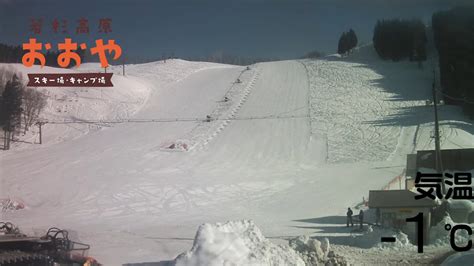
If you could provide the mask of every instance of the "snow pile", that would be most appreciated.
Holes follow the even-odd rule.
[[[407,235],[404,233],[400,231],[396,232],[394,231],[390,231],[393,232],[388,234],[389,236],[390,235],[396,238],[396,239],[395,243],[391,243],[381,242],[380,241],[382,234],[378,235],[378,239],[377,237],[378,242],[375,247],[377,248],[384,249],[404,250],[409,249],[414,249],[415,247],[409,240]],[[385,233],[383,233],[383,237],[388,235]]]
[[[430,228],[429,237],[430,241],[430,245],[436,246],[440,246],[449,245],[450,241],[450,231],[446,230],[445,226],[448,224],[451,225],[451,228],[455,226],[456,224],[448,214],[437,225]],[[466,230],[457,230],[455,236],[455,243],[460,246],[465,245],[470,238]]]
[[[290,247],[297,251],[302,257],[306,265],[319,265],[323,264],[336,265],[345,265],[347,264],[344,258],[337,256],[329,250],[330,248],[329,239],[325,238],[321,241],[315,239],[311,239],[307,236],[300,236],[290,241]]]
[[[325,237],[322,242],[316,239],[311,239],[307,236],[300,236],[296,238],[291,240],[290,241],[290,246],[297,251],[303,254],[311,254],[311,257],[317,258],[320,261],[324,260],[327,256],[329,251],[329,240]]]
[[[196,235],[193,246],[191,250],[178,256],[175,260],[176,265],[280,265],[306,265],[297,253],[288,246],[275,245],[265,238],[257,226],[252,221],[246,220],[241,221],[230,221],[226,223],[208,224],[204,224],[200,226]]]
[[[415,247],[409,240],[407,234],[402,232],[389,229],[374,229],[371,225],[368,228],[368,234],[364,235],[363,239],[368,245],[378,249],[384,249],[401,250],[414,249]],[[396,241],[393,243],[386,243],[380,241],[381,237],[395,237]]]
[[[473,206],[474,204],[469,200],[454,200],[450,199],[449,201],[448,199],[448,212],[451,218],[454,222],[460,223],[464,223],[468,222],[470,214],[471,214],[474,208]]]

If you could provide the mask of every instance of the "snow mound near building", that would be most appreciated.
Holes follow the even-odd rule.
[[[449,215],[447,215],[436,225],[430,228],[429,237],[430,241],[430,245],[435,246],[439,246],[450,245],[450,231],[446,230],[445,226],[448,224],[451,225],[451,228],[459,223],[455,223]],[[455,244],[462,246],[464,245],[471,239],[466,230],[457,230],[455,234]]]
[[[417,248],[409,241],[408,235],[400,231],[393,230],[389,229],[383,229],[375,228],[375,230],[372,226],[368,226],[368,233],[364,236],[363,241],[367,241],[368,245],[378,249],[404,250],[413,249]],[[393,243],[389,243],[381,242],[381,237],[395,237],[396,241]]]
[[[409,236],[404,233],[400,231],[401,232],[393,232],[392,230],[392,234],[387,234],[390,235],[396,238],[396,241],[393,243],[379,242],[382,236],[381,234],[378,238],[378,242],[379,241],[375,246],[377,248],[382,249],[403,250],[408,250],[415,249],[415,246],[409,241],[408,237]],[[388,235],[386,234],[382,235],[385,236],[384,237]]]
[[[226,223],[204,224],[200,226],[197,232],[192,249],[178,256],[175,260],[175,265],[206,265],[210,266],[215,265],[306,265],[301,257],[292,249],[288,246],[276,245],[265,238],[258,227],[252,221],[246,220],[240,221],[230,221]]]
[[[330,244],[327,238],[321,239],[323,240],[313,239],[308,236],[301,236],[290,240],[290,247],[297,251],[300,255],[304,261],[306,265],[347,265],[347,262],[345,258],[334,253],[334,251],[330,251]]]
[[[329,240],[325,237],[322,242],[316,239],[312,239],[307,236],[300,236],[300,237],[290,240],[290,247],[297,251],[302,255],[303,259],[307,265],[316,265],[325,261],[328,255],[329,251]]]

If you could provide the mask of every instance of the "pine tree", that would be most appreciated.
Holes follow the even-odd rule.
[[[341,55],[345,54],[348,50],[349,45],[348,40],[348,36],[346,32],[343,32],[339,40],[338,45],[338,54],[342,54]]]
[[[349,47],[351,47],[348,49],[352,49],[356,47],[358,42],[358,39],[354,31],[352,30],[354,29],[350,29],[348,33],[349,45],[350,43]]]
[[[424,24],[419,20],[406,20],[395,19],[391,20],[386,20],[378,21],[374,29],[373,41],[374,47],[380,58],[385,60],[390,59],[394,61],[398,61],[408,57],[411,61],[416,60],[420,62],[426,59],[426,36]]]
[[[351,28],[348,32],[343,32],[339,40],[338,45],[338,53],[342,55],[345,54],[350,51],[355,47],[357,46],[358,39],[355,33]]]
[[[344,34],[344,32],[340,37],[338,43],[337,53],[341,55],[344,53],[343,49],[343,45],[344,37],[343,39]]]
[[[23,85],[15,73],[10,81],[6,82],[5,88],[2,94],[2,119],[4,130],[11,132],[13,132],[21,126],[22,101]]]

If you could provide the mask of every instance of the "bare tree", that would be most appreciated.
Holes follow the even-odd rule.
[[[39,115],[46,105],[47,101],[47,96],[42,93],[36,89],[30,88],[25,88],[23,95],[23,108],[24,130],[25,134],[31,125],[32,126],[38,119]]]

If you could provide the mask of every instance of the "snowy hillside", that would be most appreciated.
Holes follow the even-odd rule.
[[[112,126],[108,121],[127,120],[143,107],[152,92],[152,88],[159,88],[180,80],[194,72],[216,65],[208,63],[193,63],[180,60],[169,60],[165,65],[164,61],[140,65],[128,65],[126,70],[138,75],[122,76],[122,67],[111,67],[110,71],[116,72],[112,80],[114,87],[110,88],[37,88],[48,96],[48,103],[40,119],[53,122],[44,126],[44,144],[48,145],[76,138],[88,133]],[[20,73],[26,84],[28,73],[60,73],[89,72],[103,72],[98,63],[88,63],[81,65],[80,69],[64,69],[34,66],[29,69],[20,64],[4,64],[0,65],[0,71],[10,73]],[[26,136],[20,136],[21,142],[13,142],[13,150],[37,148],[31,143],[38,143],[38,129],[34,127]],[[89,120],[98,121],[94,123],[54,124],[54,122],[71,121],[86,121]],[[153,77],[149,80],[144,80],[136,77],[149,76]]]
[[[407,62],[380,62],[373,54],[372,46],[365,46],[347,58],[329,57],[319,60],[285,61],[256,64],[249,68],[174,60],[165,64],[157,63],[127,66],[127,76],[114,75],[116,88],[98,91],[70,89],[48,89],[51,95],[63,97],[65,101],[51,100],[47,115],[51,119],[110,119],[133,118],[132,122],[119,124],[79,138],[72,128],[87,132],[81,124],[46,126],[46,145],[0,153],[1,198],[16,198],[27,206],[26,210],[2,212],[2,220],[11,220],[25,231],[38,232],[54,225],[76,232],[79,240],[92,245],[91,255],[107,265],[135,262],[171,260],[184,251],[191,249],[196,230],[200,224],[247,219],[253,220],[267,238],[280,244],[287,238],[305,234],[328,237],[331,242],[341,242],[351,234],[341,221],[347,207],[358,205],[371,189],[378,189],[403,172],[407,153],[417,149],[428,149],[434,146],[430,137],[432,125],[431,109],[424,104],[430,97],[431,69],[427,64],[422,71],[415,64]],[[441,106],[443,147],[474,147],[473,126],[456,107]],[[67,110],[59,114],[53,110],[66,106]],[[97,65],[87,65],[82,71],[95,69]],[[110,69],[115,73],[121,73],[120,66]],[[58,137],[75,135],[59,142]],[[207,115],[211,116],[211,122],[205,121]]]
[[[417,64],[405,61],[397,63],[379,60],[373,46],[365,46],[357,49],[347,58],[330,57],[326,60],[306,62],[311,88],[311,115],[313,132],[327,137],[329,149],[328,162],[379,161],[401,156],[401,160],[405,159],[405,154],[418,150],[434,148],[434,142],[429,137],[432,130],[434,117],[432,106],[426,106],[425,101],[432,99],[431,88],[433,66],[430,60],[424,63],[423,69],[419,69]],[[471,130],[466,130],[470,123],[464,123],[465,118],[456,107],[442,106],[441,118],[446,126],[441,128],[442,148],[474,147]]]

